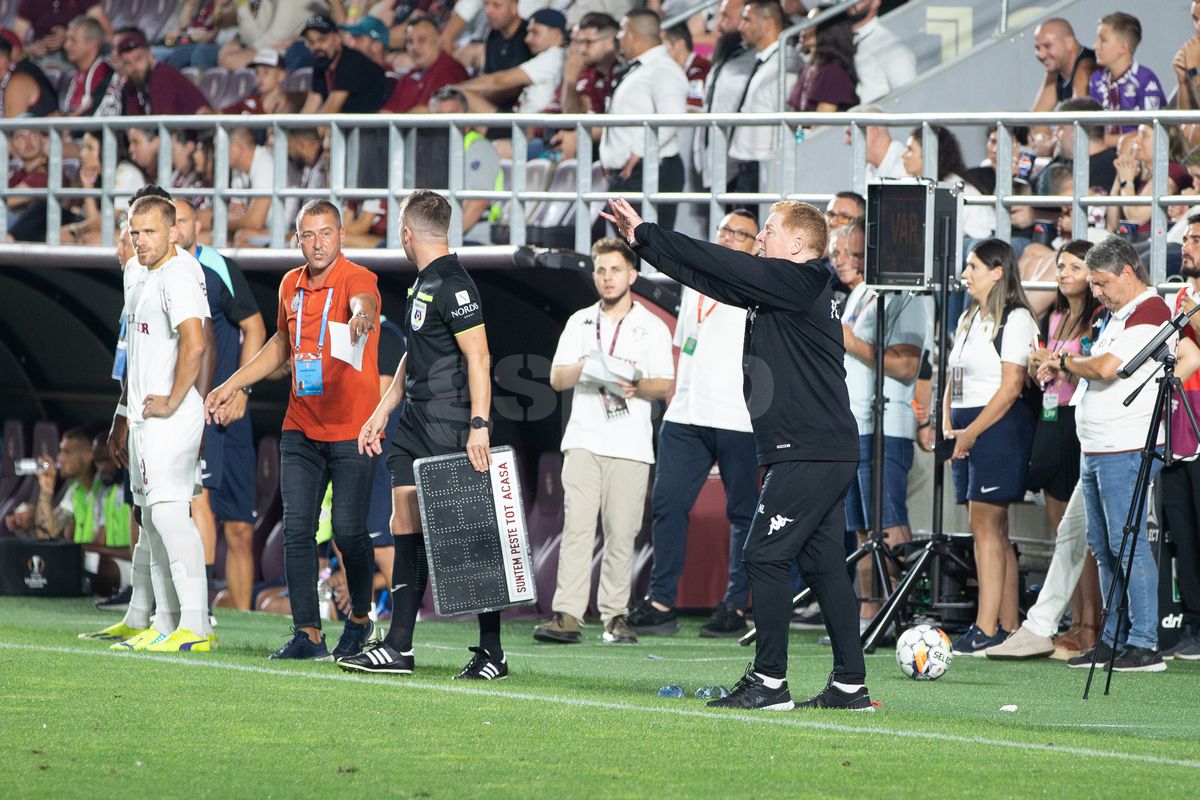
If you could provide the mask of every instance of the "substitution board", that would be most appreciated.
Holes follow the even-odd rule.
[[[471,464],[465,452],[419,459],[414,462],[417,493],[430,569],[430,582],[437,613],[444,616],[478,613],[534,603],[536,596],[520,484],[513,449],[506,446],[491,449],[492,464],[487,472],[478,472]]]

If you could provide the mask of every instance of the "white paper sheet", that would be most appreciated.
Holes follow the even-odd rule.
[[[348,324],[330,321],[328,325],[329,338],[332,356],[349,364],[357,371],[361,372],[363,355],[369,334],[361,336],[356,344],[351,345],[350,328]]]

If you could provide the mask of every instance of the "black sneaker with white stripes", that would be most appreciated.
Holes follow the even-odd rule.
[[[875,712],[875,707],[870,698],[867,688],[863,686],[852,692],[845,691],[834,684],[833,675],[831,674],[826,686],[820,693],[804,701],[794,704],[797,709],[817,708],[822,709],[841,709],[859,712]]]
[[[495,660],[483,647],[469,647],[470,651],[475,654],[471,660],[455,678],[466,680],[498,680],[507,678],[509,674],[506,656],[502,656],[500,660]]]
[[[755,673],[751,663],[743,676],[726,697],[715,699],[706,703],[707,707],[783,711],[794,709],[794,703],[789,692],[786,680],[777,688],[768,688],[762,678]]]
[[[342,670],[370,673],[393,674],[407,675],[412,673],[414,668],[414,657],[412,653],[403,654],[384,643],[380,643],[355,655],[339,659],[336,663]]]

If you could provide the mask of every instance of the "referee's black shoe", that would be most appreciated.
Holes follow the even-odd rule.
[[[342,670],[371,673],[408,675],[412,673],[414,668],[414,657],[412,653],[403,654],[383,642],[377,645],[354,655],[338,659],[336,663]]]
[[[455,678],[466,680],[500,680],[508,677],[509,673],[507,663],[506,656],[502,656],[499,660],[494,659],[483,647],[469,647],[470,651],[475,654],[470,661]]]
[[[834,685],[832,673],[824,690],[815,696],[804,701],[796,703],[795,707],[799,709],[815,708],[824,709],[839,709],[864,712],[875,712],[875,707],[870,698],[867,688],[863,686],[853,692],[847,692]]]
[[[786,711],[793,709],[795,705],[789,692],[786,680],[777,688],[769,688],[755,672],[751,663],[743,676],[726,697],[715,699],[705,704],[709,707],[722,708]]]

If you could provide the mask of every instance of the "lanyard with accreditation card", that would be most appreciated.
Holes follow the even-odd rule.
[[[295,394],[299,396],[323,395],[322,354],[327,328],[329,312],[331,307],[334,292],[332,287],[328,287],[319,332],[317,353],[300,353],[304,297],[304,290],[299,288],[295,333],[293,375]]]
[[[707,311],[703,311],[704,296],[699,294],[697,302],[697,327],[695,333],[687,337],[680,351],[687,355],[693,355],[697,345],[700,327],[715,310],[719,303],[715,299]]]

